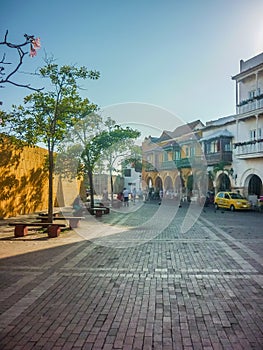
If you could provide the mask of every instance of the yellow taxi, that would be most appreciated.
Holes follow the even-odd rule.
[[[216,196],[215,195],[214,204],[216,209],[221,208],[226,208],[232,210],[230,211],[239,210],[247,210],[251,208],[251,204],[248,200],[243,197],[238,193],[232,192],[218,192]]]

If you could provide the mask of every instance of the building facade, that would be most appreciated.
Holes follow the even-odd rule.
[[[200,120],[179,127],[172,132],[164,131],[160,137],[149,137],[145,139],[142,146],[144,163],[142,175],[144,189],[155,191],[160,191],[172,197],[182,196],[193,197],[203,196],[205,186],[207,190],[215,192],[226,190],[238,191],[253,202],[263,195],[263,67],[263,53],[246,61],[240,60],[240,72],[231,78],[236,81],[236,114],[208,122],[204,126]],[[207,169],[204,175],[204,168]]]
[[[150,193],[154,198],[162,197],[179,199],[183,196],[191,196],[193,191],[198,189],[191,185],[194,184],[200,188],[200,174],[203,170],[205,161],[199,141],[202,135],[202,129],[204,125],[198,120],[191,123],[178,127],[172,132],[164,131],[159,138],[149,136],[144,141],[142,145],[143,159],[143,169],[142,174],[144,189]],[[196,181],[193,181],[194,177]]]
[[[235,172],[237,184],[243,191],[244,195],[252,199],[263,195],[263,190],[262,186],[263,182],[263,53],[262,53],[246,61],[240,60],[240,72],[232,78],[236,83],[236,127],[235,138],[233,146],[234,162],[233,167]]]

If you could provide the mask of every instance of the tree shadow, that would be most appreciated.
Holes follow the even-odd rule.
[[[0,170],[1,174],[0,181],[0,204],[0,218],[33,212],[39,209],[46,200],[43,195],[43,189],[47,180],[47,176],[44,165],[44,159],[42,166],[36,166],[37,163],[34,158],[34,152],[30,153],[30,158],[27,152],[31,152],[31,148],[17,144],[7,137],[4,139],[1,138],[0,157]],[[32,162],[29,160],[32,155]]]

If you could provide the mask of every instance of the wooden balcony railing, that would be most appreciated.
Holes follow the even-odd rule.
[[[205,154],[205,158],[206,158],[207,165],[213,165],[217,164],[221,162],[231,163],[232,161],[232,151],[223,151],[225,152],[221,152],[211,153]]]

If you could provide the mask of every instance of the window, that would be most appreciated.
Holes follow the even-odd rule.
[[[221,142],[220,144],[220,139],[217,140],[216,148],[216,152],[220,152]]]
[[[248,92],[248,95],[249,99],[254,99],[255,98],[257,94],[257,90],[252,90]]]
[[[250,140],[255,140],[256,138],[256,129],[252,129],[254,130],[250,130]]]
[[[211,153],[211,144],[210,143],[206,143],[205,151],[206,153],[207,154]]]
[[[224,145],[224,151],[231,151],[231,142],[227,143]]]
[[[258,128],[258,139],[261,139],[262,135],[262,129],[260,128]]]
[[[163,156],[163,162],[169,161],[168,160],[168,155],[166,151],[164,151]]]
[[[127,177],[131,177],[131,169],[124,169],[124,176]]]
[[[147,162],[152,163],[152,155],[147,155],[147,159],[146,157]]]

